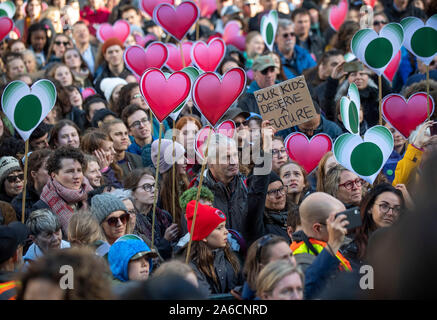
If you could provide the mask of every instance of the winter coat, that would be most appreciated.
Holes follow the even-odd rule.
[[[118,164],[123,171],[123,176],[127,176],[130,172],[137,168],[139,168],[143,167],[142,161],[141,157],[135,154],[129,152],[125,152],[125,157],[123,160],[119,161],[118,160]]]
[[[409,144],[407,148],[404,156],[397,164],[395,173],[395,177],[392,184],[394,187],[398,184],[405,184],[407,187],[409,183],[414,183],[417,179],[417,171],[423,154],[423,150],[418,149],[418,148],[411,144]]]
[[[304,70],[311,68],[317,65],[315,61],[307,50],[295,44],[293,55],[291,59],[287,59],[279,50],[275,44],[275,52],[279,54],[283,70],[285,75],[287,79],[291,79],[297,76],[300,76]]]
[[[311,31],[310,32],[306,41],[305,42],[301,41],[296,37],[296,45],[297,45],[302,48],[307,50],[309,53],[314,55],[315,56],[317,60],[319,60],[323,54],[325,45],[324,41],[325,40]]]
[[[387,17],[389,22],[396,22],[398,23],[404,18],[412,16],[420,18],[422,20],[426,20],[426,16],[424,12],[420,9],[416,7],[413,5],[413,1],[410,2],[405,10],[400,12],[393,6],[393,1],[389,2],[384,5],[384,13],[385,13]]]
[[[27,219],[32,211],[32,206],[40,200],[40,195],[31,185],[27,185],[26,189],[25,210],[25,221],[27,221]],[[22,205],[23,193],[19,193],[11,202],[11,204],[14,209],[16,213],[17,219],[19,221],[21,221],[22,217]]]
[[[222,211],[226,216],[226,228],[235,230],[239,232],[243,230],[245,220],[247,213],[247,199],[248,191],[244,182],[245,178],[242,174],[238,174],[226,187],[222,182],[216,181],[211,172],[207,170],[203,181],[203,185],[211,190],[214,195],[214,200],[213,207]],[[199,182],[199,177],[194,182],[194,186],[198,186]]]

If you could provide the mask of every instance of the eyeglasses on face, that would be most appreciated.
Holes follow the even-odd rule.
[[[59,46],[62,45],[66,46],[65,47],[69,45],[71,43],[67,42],[59,41],[55,41],[54,43]]]
[[[149,192],[153,192],[155,190],[155,186],[152,184],[146,183],[141,186],[137,187],[138,188],[142,188],[144,191]]]
[[[140,128],[141,124],[144,125],[146,125],[149,121],[150,120],[146,117],[140,120],[138,120],[134,122],[129,126],[130,128],[134,127],[136,128]]]
[[[119,220],[122,224],[126,224],[129,221],[130,215],[129,213],[126,213],[118,217],[112,217],[106,220],[109,226],[116,226],[118,223]]]
[[[269,67],[261,71],[262,76],[263,75],[268,75],[266,74],[275,72],[275,67]]]
[[[6,178],[9,183],[13,183],[17,181],[18,180],[23,181],[24,179],[24,174],[20,174],[16,175],[10,175],[6,177],[8,178]]]
[[[291,33],[286,33],[282,34],[282,36],[285,40],[286,39],[290,36],[290,37],[294,37],[297,35],[293,32],[289,32]]]
[[[387,22],[383,20],[376,20],[373,22],[373,26],[383,25],[387,24]]]
[[[288,187],[284,185],[280,188],[268,191],[267,190],[267,195],[271,197],[273,196],[277,196],[276,197],[285,195],[287,193]]]
[[[354,180],[351,180],[347,181],[342,184],[339,184],[339,187],[343,187],[347,189],[347,190],[351,190],[355,184],[357,187],[361,187],[364,183],[364,181],[362,179],[358,178]]]
[[[247,127],[249,123],[249,121],[245,120],[246,121],[238,122],[235,121],[236,128],[238,128],[242,125]]]
[[[278,158],[281,153],[284,154],[288,153],[287,152],[287,149],[285,148],[281,148],[283,149],[272,149],[272,156],[278,156]]]
[[[394,214],[399,215],[401,211],[401,207],[399,206],[390,207],[387,203],[381,203],[376,205],[380,206],[379,207],[380,212],[382,212],[384,214],[388,213],[390,210],[391,209],[393,213]]]

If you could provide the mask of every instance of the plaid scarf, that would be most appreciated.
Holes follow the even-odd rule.
[[[50,208],[59,218],[64,235],[66,235],[69,221],[73,214],[74,210],[71,205],[75,205],[79,203],[86,207],[87,205],[86,201],[88,192],[93,190],[86,177],[84,177],[82,185],[79,190],[73,190],[65,187],[51,177],[43,189],[40,199],[46,203]]]

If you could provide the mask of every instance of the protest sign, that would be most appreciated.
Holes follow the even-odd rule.
[[[313,104],[304,76],[300,76],[254,92],[255,97],[261,114],[264,120],[269,120],[271,124],[278,130],[286,129],[308,121],[312,119],[316,116],[316,110]]]

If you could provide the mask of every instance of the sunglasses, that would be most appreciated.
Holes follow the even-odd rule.
[[[55,41],[55,44],[59,46],[62,44],[62,45],[67,46],[70,44],[69,42]]]
[[[385,24],[383,25],[387,24],[387,22],[383,20],[381,21],[374,21],[373,24],[375,26],[382,24]]]
[[[266,234],[268,235],[263,236],[259,242],[258,243],[256,253],[256,261],[258,261],[258,263],[261,263],[261,255],[263,247],[264,247],[273,239],[273,235],[271,234]]]
[[[130,215],[129,213],[126,213],[118,217],[113,217],[106,220],[109,226],[116,226],[119,220],[122,224],[126,224],[129,221]]]
[[[24,174],[20,174],[16,175],[7,176],[7,178],[6,178],[9,183],[13,183],[17,181],[18,180],[19,180],[23,181],[24,179]]]
[[[289,33],[285,33],[282,35],[284,39],[288,38],[288,36],[293,37],[294,37],[297,35],[293,32]]]
[[[263,75],[267,75],[269,73],[275,72],[275,67],[269,67],[261,71],[262,76]]]
[[[236,128],[238,128],[242,125],[244,126],[248,126],[249,121],[246,120],[242,122],[235,122]]]

